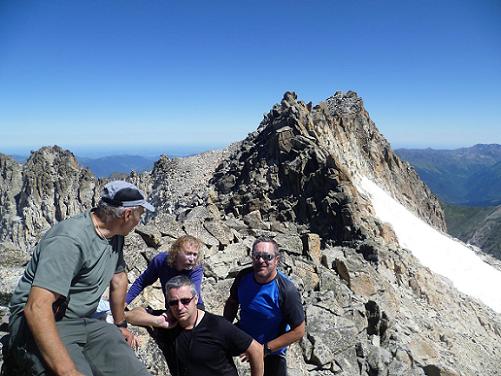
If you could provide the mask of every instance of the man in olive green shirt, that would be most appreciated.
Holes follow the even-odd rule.
[[[123,255],[124,237],[138,224],[145,209],[154,211],[153,206],[146,201],[144,193],[132,184],[122,181],[113,181],[104,186],[98,207],[56,224],[42,238],[36,247],[32,257],[12,297],[10,305],[11,314],[9,324],[10,337],[8,357],[4,366],[6,373],[42,375],[48,374],[63,375],[150,375],[129,346],[135,346],[135,338],[127,329],[124,312],[125,298],[128,283]],[[107,286],[110,290],[111,309],[116,326],[92,318],[101,297]]]

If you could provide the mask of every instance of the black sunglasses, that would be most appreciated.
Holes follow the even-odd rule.
[[[253,253],[251,257],[256,261],[260,261],[259,260],[261,257],[264,261],[268,262],[275,258],[276,256],[277,255],[266,253]]]
[[[178,300],[170,300],[168,301],[168,305],[172,307],[174,306],[178,306],[178,303],[181,302],[181,304],[185,306],[189,304],[194,298],[195,296],[190,297],[192,298],[182,298]]]

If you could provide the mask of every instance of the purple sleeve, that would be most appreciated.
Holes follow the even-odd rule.
[[[164,254],[160,254],[155,256],[148,266],[146,270],[136,279],[128,291],[126,298],[126,304],[130,304],[143,290],[146,287],[154,283],[159,277],[159,271],[162,264],[165,260]]]
[[[203,301],[201,293],[201,286],[203,275],[204,270],[202,265],[200,265],[193,269],[192,273],[190,273],[189,277],[194,284],[197,292],[198,298],[198,302],[197,304],[203,305]]]

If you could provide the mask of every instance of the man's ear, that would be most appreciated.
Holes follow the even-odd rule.
[[[122,216],[123,216],[124,221],[130,220],[129,219],[133,214],[133,212],[131,208],[126,208],[123,212]]]

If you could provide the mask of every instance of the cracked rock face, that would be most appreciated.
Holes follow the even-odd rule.
[[[412,169],[397,158],[364,109],[361,99],[354,93],[338,93],[316,106],[298,101],[295,94],[289,92],[265,117],[258,129],[242,142],[223,150],[180,159],[159,158],[152,171],[126,177],[147,192],[158,211],[126,238],[125,254],[129,283],[133,282],[157,253],[168,250],[174,239],[184,234],[194,235],[202,239],[205,269],[202,291],[207,310],[220,315],[236,272],[250,264],[251,245],[258,236],[271,236],[278,242],[281,253],[280,269],[299,287],[306,315],[306,334],[300,342],[290,347],[287,355],[290,375],[341,375],[345,376],[404,375],[498,375],[501,356],[501,318],[485,306],[454,289],[450,283],[422,266],[408,251],[400,247],[391,228],[373,218],[371,207],[357,192],[353,183],[360,174],[371,178],[424,220],[443,230],[443,215],[436,199],[419,180]],[[0,315],[5,316],[7,301],[29,255],[29,245],[51,224],[95,204],[100,188],[106,181],[97,179],[78,166],[70,152],[54,147],[35,152],[25,166],[0,155],[0,224],[0,282]],[[169,375],[159,349],[143,328],[131,328],[143,339],[138,354],[154,375]],[[147,288],[132,304],[162,308],[165,302],[158,282]],[[240,375],[250,375],[248,365],[237,360]]]
[[[276,105],[264,118],[257,131],[248,136],[238,149],[218,167],[211,182],[217,195],[213,201],[223,212],[241,216],[249,221],[292,222],[301,225],[303,229],[319,234],[323,240],[336,244],[355,239],[365,239],[382,235],[385,231],[383,224],[378,224],[371,219],[371,208],[358,194],[353,182],[361,176],[367,176],[378,182],[405,205],[431,224],[441,229],[445,228],[442,210],[437,200],[409,166],[398,158],[370,119],[363,106],[362,100],[352,92],[345,94],[339,93],[314,107],[299,101],[294,93],[286,93],[281,103]]]
[[[27,162],[22,166],[4,156],[0,157],[1,180],[0,193],[2,200],[0,208],[1,220],[3,225],[0,231],[0,240],[13,242],[28,247],[34,244],[37,238],[52,225],[62,220],[89,208],[95,204],[96,194],[99,190],[97,179],[86,169],[79,166],[73,154],[56,146],[51,148],[45,147],[31,154]]]

